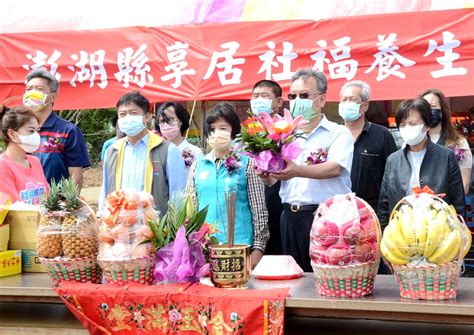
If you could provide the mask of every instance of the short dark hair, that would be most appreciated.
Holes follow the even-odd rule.
[[[37,119],[32,110],[28,107],[20,106],[14,107],[10,109],[4,106],[2,106],[0,112],[1,136],[5,144],[11,143],[11,141],[8,135],[8,130],[11,129],[16,131],[24,125],[31,119]]]
[[[190,117],[188,112],[184,106],[179,103],[171,101],[166,101],[159,107],[155,121],[155,129],[161,133],[159,126],[160,117],[163,121],[168,122],[169,120],[168,116],[165,113],[165,109],[171,106],[174,110],[177,117],[181,123],[180,131],[183,136],[189,127]]]
[[[119,100],[116,105],[117,110],[120,106],[130,104],[128,103],[133,103],[140,107],[144,112],[144,114],[146,114],[150,112],[150,103],[148,99],[139,92],[137,91],[133,91],[135,92],[128,93],[122,96]]]
[[[205,128],[205,132],[206,138],[212,132],[211,125],[219,119],[221,118],[231,125],[232,128],[231,137],[233,140],[239,132],[241,127],[239,118],[231,104],[225,102],[221,102],[212,107],[208,113],[206,120]]]
[[[416,98],[414,99],[410,99],[402,101],[398,107],[395,117],[397,127],[399,127],[402,122],[407,119],[410,111],[415,110],[419,112],[423,121],[426,126],[431,127],[431,122],[432,118],[431,107],[429,103],[425,99],[421,98]]]
[[[261,87],[267,87],[271,88],[273,93],[276,98],[281,97],[282,97],[282,89],[280,85],[276,82],[271,80],[268,80],[264,79],[266,80],[261,80],[256,83],[253,88],[252,91],[253,92],[256,88]]]

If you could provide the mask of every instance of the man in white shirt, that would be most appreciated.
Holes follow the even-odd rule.
[[[314,71],[310,69],[300,69],[293,75],[288,96],[290,103],[290,110],[294,116],[301,115],[310,122],[301,128],[307,138],[299,140],[303,150],[296,160],[287,162],[286,168],[277,174],[261,175],[265,182],[270,185],[278,180],[282,180],[280,194],[284,207],[281,219],[283,249],[283,253],[292,256],[305,272],[312,272],[311,261],[309,253],[310,233],[315,211],[320,203],[337,194],[345,194],[351,192],[351,182],[350,175],[353,153],[353,144],[351,132],[345,127],[328,120],[321,112],[326,102],[327,80],[323,73]]]

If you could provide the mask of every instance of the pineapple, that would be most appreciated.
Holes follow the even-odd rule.
[[[80,191],[76,184],[73,180],[69,178],[70,179],[63,179],[61,183],[61,193],[64,200],[64,207],[66,211],[66,215],[62,223],[63,227],[63,231],[72,231],[77,232],[77,224],[79,212],[78,210],[81,208],[81,202],[79,198]]]
[[[38,234],[37,249],[39,257],[50,258],[54,258],[62,255],[61,216],[57,214],[61,210],[60,201],[60,185],[53,180],[51,183],[50,191],[42,198],[41,207],[42,207],[39,231]]]
[[[96,254],[98,246],[97,232],[94,232],[94,225],[95,223],[87,206],[84,206],[79,198],[80,191],[73,179],[62,180],[62,196],[64,200],[64,206],[66,210],[66,214],[62,224],[62,230],[64,234],[62,241],[62,247],[64,252],[64,256],[70,258],[77,258],[88,257]]]

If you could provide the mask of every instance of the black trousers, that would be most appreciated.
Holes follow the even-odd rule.
[[[311,264],[311,259],[309,254],[310,232],[314,216],[312,211],[307,211],[293,212],[289,209],[285,208],[281,216],[281,232],[283,255],[291,255],[305,272],[313,272]]]

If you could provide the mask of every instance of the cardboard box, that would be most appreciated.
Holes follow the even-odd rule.
[[[32,243],[36,243],[37,239],[37,229],[39,221],[39,209],[33,206],[29,207],[24,207],[28,209],[17,209],[12,205],[5,219],[5,223],[10,224],[10,242]]]
[[[23,249],[22,251],[21,249],[22,267],[22,271],[25,272],[46,272],[44,265],[41,263],[38,257],[36,250],[34,248],[33,250]]]
[[[9,250],[7,251],[0,252],[0,277],[3,277],[21,273],[22,268],[22,264],[21,251],[19,250]]]
[[[22,254],[22,272],[46,272],[45,268],[39,260],[36,249],[36,243],[24,242],[14,242],[10,241],[9,245],[10,249],[17,249],[21,250]]]
[[[3,224],[1,225],[0,226],[0,252],[2,252],[8,249],[8,244],[10,232],[10,228],[8,224]]]

